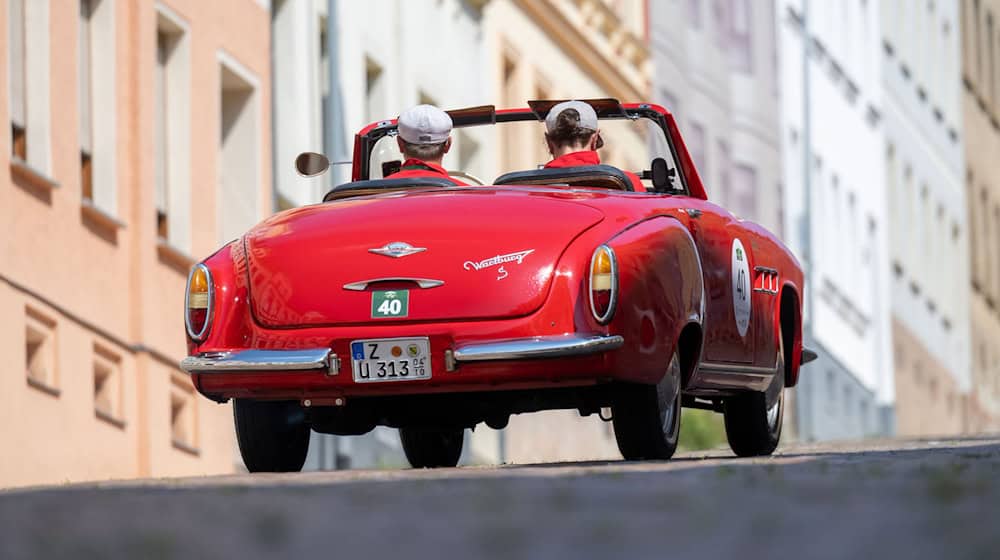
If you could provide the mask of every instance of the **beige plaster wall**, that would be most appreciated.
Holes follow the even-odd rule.
[[[172,380],[191,386],[175,365],[186,354],[181,310],[187,266],[218,248],[218,185],[220,56],[234,60],[256,79],[260,158],[256,162],[260,184],[248,187],[263,215],[271,209],[270,162],[269,11],[255,0],[163,0],[112,0],[116,30],[115,48],[117,213],[109,217],[84,209],[79,168],[77,61],[78,3],[49,0],[51,168],[35,177],[12,160],[9,127],[6,6],[0,12],[0,120],[8,129],[0,138],[0,316],[8,318],[0,324],[0,447],[17,450],[16,459],[0,461],[0,487],[92,479],[230,472],[234,469],[232,423],[229,408],[196,398],[196,449],[181,449],[171,439],[169,388]],[[157,4],[166,7],[187,24],[190,35],[192,242],[190,255],[158,249],[154,204],[153,99]],[[57,341],[58,394],[50,394],[26,383],[24,326],[27,306],[55,322]],[[121,423],[108,422],[95,415],[93,365],[95,343],[121,357]]]

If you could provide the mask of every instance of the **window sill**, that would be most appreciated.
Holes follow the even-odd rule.
[[[57,398],[61,396],[61,390],[47,383],[31,377],[26,377],[28,386],[32,387],[44,393]]]
[[[50,203],[51,192],[60,187],[59,183],[17,156],[12,156],[10,167],[12,181],[23,188],[39,193],[39,196],[44,196]]]
[[[172,446],[176,449],[196,457],[200,456],[200,450],[185,442],[174,439],[172,439]]]
[[[81,202],[81,214],[84,218],[101,227],[108,230],[120,230],[126,228],[126,224],[110,214],[96,206],[92,200],[84,198]]]
[[[99,409],[95,409],[95,417],[116,427],[117,428],[124,430],[126,426],[126,422],[122,419],[117,417],[110,413]]]
[[[174,268],[178,271],[186,275],[197,262],[194,258],[181,250],[169,244],[168,240],[161,238],[157,238],[157,254],[160,261]]]

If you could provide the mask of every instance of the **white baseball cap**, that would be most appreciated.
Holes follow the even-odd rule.
[[[558,116],[564,111],[568,109],[575,109],[579,114],[579,128],[595,131],[599,130],[598,119],[597,115],[592,106],[582,101],[572,100],[559,103],[552,107],[545,119],[547,132],[552,132],[556,127]]]
[[[453,126],[452,118],[444,111],[432,105],[423,104],[412,108],[402,113],[399,117],[397,123],[399,136],[409,144],[427,145],[440,144],[448,140]]]

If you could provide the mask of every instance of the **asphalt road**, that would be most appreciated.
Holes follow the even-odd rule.
[[[433,471],[358,471],[271,475],[251,475],[71,485],[0,492],[0,558],[378,558],[759,558],[899,558],[908,559],[1000,558],[1000,436],[957,440],[889,441],[787,447],[771,459],[735,460],[724,452],[687,454],[665,463],[612,462],[446,469]]]

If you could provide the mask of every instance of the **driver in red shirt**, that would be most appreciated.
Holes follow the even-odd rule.
[[[411,108],[400,115],[397,122],[398,135],[397,140],[398,146],[405,158],[401,170],[386,177],[391,179],[414,178],[440,178],[447,179],[460,186],[468,185],[450,176],[442,166],[443,157],[450,150],[452,143],[450,135],[453,125],[451,117],[444,111],[434,106],[425,104]]]
[[[601,161],[597,150],[604,145],[598,125],[598,119],[595,111],[588,103],[573,100],[560,103],[554,106],[546,117],[546,142],[550,153],[554,159],[544,165],[545,168],[562,168],[580,166],[600,165]],[[623,170],[631,181],[634,191],[645,192],[646,188],[636,174]]]

